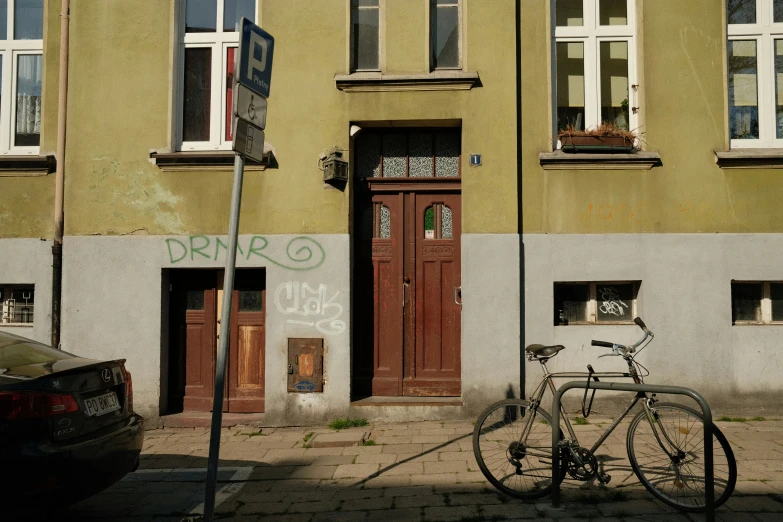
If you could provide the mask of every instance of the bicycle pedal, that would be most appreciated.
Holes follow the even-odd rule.
[[[603,484],[607,484],[610,482],[611,478],[611,476],[607,474],[599,474],[598,477],[599,481]]]

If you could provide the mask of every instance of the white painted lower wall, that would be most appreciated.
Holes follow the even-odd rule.
[[[583,371],[589,362],[598,371],[617,371],[626,368],[621,358],[596,358],[609,350],[589,345],[592,339],[629,343],[639,339],[641,330],[634,326],[553,326],[554,303],[553,282],[642,280],[638,298],[638,313],[656,337],[638,359],[652,372],[647,382],[691,387],[703,393],[716,409],[762,408],[783,409],[779,403],[783,388],[783,325],[732,326],[731,280],[783,281],[783,234],[619,234],[615,235],[524,235],[525,313],[525,343],[562,344],[567,347],[549,365],[552,371]],[[542,377],[539,363],[528,363],[526,389],[529,394]]]
[[[8,238],[0,240],[0,286],[7,284],[33,284],[35,289],[33,325],[29,326],[5,326],[0,322],[0,330],[33,339],[46,344],[51,344],[52,257],[52,241],[33,238]]]
[[[266,267],[266,421],[272,423],[306,423],[319,421],[347,412],[350,398],[350,312],[349,235],[290,236],[286,235],[240,235],[237,267]],[[104,359],[125,358],[134,379],[134,405],[141,414],[154,418],[160,413],[162,333],[162,291],[162,271],[168,268],[221,268],[225,266],[226,238],[214,236],[80,236],[64,238],[64,251],[62,347],[78,355]],[[300,394],[287,392],[288,337],[323,337],[325,349],[324,365],[325,383],[323,393]],[[297,303],[288,291],[297,287],[313,300],[300,299]],[[319,302],[319,289],[324,297]]]

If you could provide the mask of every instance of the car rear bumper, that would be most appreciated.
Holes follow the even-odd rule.
[[[0,480],[0,497],[11,492],[10,501],[15,505],[17,499],[24,501],[34,495],[36,502],[50,500],[58,504],[75,502],[109,487],[137,467],[144,437],[144,418],[134,414],[119,427],[84,441],[70,444],[31,443],[22,447],[20,452],[0,462],[4,471]]]

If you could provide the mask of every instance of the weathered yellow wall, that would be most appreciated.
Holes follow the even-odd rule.
[[[642,17],[639,29],[642,60],[641,88],[645,149],[661,153],[662,166],[648,171],[618,170],[588,171],[564,170],[543,170],[538,161],[538,152],[551,150],[551,117],[548,106],[547,60],[551,42],[545,21],[550,0],[523,0],[522,24],[523,206],[523,229],[528,233],[783,232],[783,209],[779,195],[783,189],[783,170],[722,170],[716,164],[713,150],[724,150],[727,137],[723,64],[725,57],[721,3],[713,0],[639,0]]]
[[[348,127],[351,121],[384,120],[463,119],[463,232],[516,232],[516,165],[514,52],[498,52],[514,49],[514,2],[467,0],[469,70],[479,70],[484,87],[467,91],[345,93],[336,89],[334,75],[346,71],[348,28],[343,0],[262,0],[260,24],[276,38],[273,77],[265,139],[274,147],[280,168],[246,173],[239,233],[348,233],[350,192],[325,187],[317,164],[318,154],[334,146],[349,149]],[[71,96],[69,101],[66,235],[145,233],[149,234],[226,233],[232,178],[231,172],[162,172],[148,160],[150,151],[169,148],[170,48],[173,27],[170,4],[157,0],[111,3],[100,0],[81,0],[72,6]],[[387,72],[427,72],[426,0],[387,0]],[[469,152],[483,153],[484,166],[475,170],[467,167]]]
[[[53,238],[55,178],[54,173],[46,176],[34,177],[25,176],[21,173],[17,176],[0,176],[0,237],[21,238],[44,238],[49,239]],[[44,38],[43,45],[44,53],[42,101],[42,125],[40,155],[52,155],[56,152],[57,134],[58,73],[59,64],[60,8],[60,0],[47,0],[44,4]]]

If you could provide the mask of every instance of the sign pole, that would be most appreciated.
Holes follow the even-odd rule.
[[[213,406],[205,497],[204,520],[208,522],[212,522],[214,514],[222,420],[222,413],[224,398],[225,379],[229,345],[231,309],[235,270],[239,220],[244,168],[244,158],[240,153],[235,154],[234,172],[227,252],[223,289],[223,298],[219,337],[219,345],[215,377]]]

